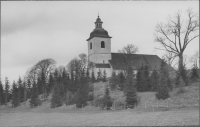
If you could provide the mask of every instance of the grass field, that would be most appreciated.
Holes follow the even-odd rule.
[[[131,125],[132,126],[145,126],[149,125],[154,126],[159,125],[157,126],[166,125],[164,126],[171,125],[199,125],[199,107],[188,107],[190,108],[174,109],[176,110],[166,111],[154,111],[156,112],[148,111],[144,112],[144,111],[127,110],[113,111],[81,111],[83,110],[69,111],[57,112],[51,111],[35,112],[37,111],[25,112],[20,112],[4,113],[0,113],[0,125],[1,127],[8,126],[115,126],[113,125],[118,126],[122,125],[127,126]]]
[[[140,98],[140,103],[137,107],[133,109],[121,110],[117,110],[105,111],[93,106],[88,106],[83,109],[75,109],[74,105],[68,106],[63,106],[53,109],[50,108],[50,100],[48,100],[38,107],[32,109],[29,107],[29,103],[23,104],[17,108],[5,107],[1,106],[0,113],[0,127],[21,126],[76,126],[121,126],[119,125],[127,126],[157,126],[186,125],[199,125],[199,84],[197,83],[190,86],[185,87],[185,92],[180,94],[176,94],[178,89],[174,89],[170,94],[171,96],[169,100],[161,100],[159,101],[155,99],[155,92],[149,92],[137,93]],[[117,101],[123,102],[125,98],[121,91],[111,91],[111,95],[114,100]],[[103,94],[104,90],[102,83],[98,83],[95,87],[95,95],[96,97]],[[166,108],[161,105],[170,105]],[[191,106],[186,106],[189,104]]]

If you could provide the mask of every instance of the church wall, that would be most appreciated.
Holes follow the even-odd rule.
[[[111,51],[111,39],[110,38],[106,38],[94,37],[94,45],[95,53],[109,53],[110,55]],[[105,48],[101,48],[101,41],[104,41],[105,43]]]
[[[108,60],[111,60],[111,39],[109,38],[103,38],[96,37],[92,38],[92,39],[88,41],[88,52],[89,60],[95,63],[103,63],[103,60],[105,61],[104,63],[108,63]],[[104,41],[105,43],[105,48],[101,48],[101,41]],[[90,43],[92,43],[92,49],[90,49]]]
[[[104,63],[109,63],[108,60],[111,60],[111,54],[96,54],[94,55],[96,63],[103,63],[104,60]]]

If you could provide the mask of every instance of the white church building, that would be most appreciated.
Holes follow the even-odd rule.
[[[129,60],[128,61],[129,63],[130,61],[133,68],[135,72],[136,71],[143,65],[148,65],[150,70],[154,70],[154,69],[158,70],[160,67],[161,59],[156,55],[133,54],[111,53],[111,38],[108,33],[102,26],[103,23],[99,17],[99,15],[95,23],[95,29],[90,33],[90,37],[87,39],[88,43],[88,57],[89,61],[93,62],[95,65],[94,72],[96,76],[100,68],[102,72],[106,69],[107,77],[111,77],[113,70],[117,73],[124,70],[124,63],[128,62],[123,58],[126,58],[128,57]],[[171,66],[167,66],[170,70],[174,70]]]

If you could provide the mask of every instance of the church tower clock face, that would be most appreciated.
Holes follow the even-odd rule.
[[[95,29],[90,33],[90,37],[87,39],[88,43],[88,53],[89,61],[93,62],[94,63],[101,63],[108,64],[108,60],[111,60],[111,38],[106,30],[102,28],[102,26],[103,22],[101,20],[99,16],[98,16],[95,23]]]

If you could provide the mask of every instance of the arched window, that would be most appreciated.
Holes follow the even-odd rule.
[[[101,43],[101,48],[105,48],[105,42],[103,40]]]
[[[90,43],[90,49],[92,49],[92,43]]]

